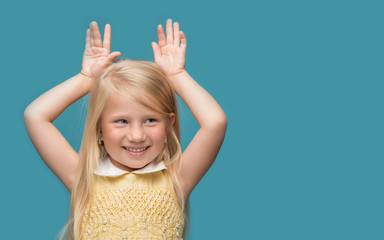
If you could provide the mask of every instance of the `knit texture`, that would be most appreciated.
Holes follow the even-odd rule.
[[[167,170],[144,174],[137,174],[129,173],[119,176],[106,177],[104,176],[96,176],[95,186],[88,205],[85,212],[82,230],[82,239],[147,239],[178,239],[182,239],[184,224],[184,220],[182,212],[176,200],[174,193],[171,189],[170,182],[167,176]]]

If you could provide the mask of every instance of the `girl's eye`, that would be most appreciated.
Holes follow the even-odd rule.
[[[148,119],[147,118],[146,123],[152,123],[156,122],[156,119],[150,118],[152,119]]]
[[[115,122],[119,123],[122,123],[123,124],[127,123],[127,121],[123,119],[118,120]]]

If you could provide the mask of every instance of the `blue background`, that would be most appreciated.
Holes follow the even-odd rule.
[[[383,2],[379,1],[281,1],[201,1],[91,1],[24,1],[2,2],[0,6],[1,44],[1,152],[1,239],[53,239],[67,220],[69,208],[69,195],[65,188],[41,160],[27,136],[23,122],[23,111],[28,104],[45,91],[80,72],[86,30],[93,19],[103,26],[109,22],[112,26],[112,49],[122,51],[124,57],[153,60],[150,42],[157,40],[156,26],[170,18],[179,22],[188,39],[187,71],[216,98],[227,114],[229,121],[226,138],[216,162],[191,195],[191,239],[251,239],[270,240],[291,239],[295,240],[322,239],[384,239],[384,153],[383,75],[384,65]],[[54,123],[75,148],[79,148],[86,108],[85,100],[81,100],[65,111]],[[199,127],[185,105],[181,103],[182,143],[184,149]]]

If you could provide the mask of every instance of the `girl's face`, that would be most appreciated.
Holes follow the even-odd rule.
[[[117,93],[112,93],[107,102],[103,113],[101,117],[101,129],[100,138],[103,142],[104,146],[110,157],[112,163],[116,166],[124,170],[131,171],[142,168],[154,160],[160,153],[164,146],[167,133],[167,124],[173,124],[175,119],[174,113],[171,113],[169,117],[163,117],[151,111],[127,97]]]

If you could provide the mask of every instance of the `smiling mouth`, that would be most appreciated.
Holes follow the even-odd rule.
[[[138,153],[138,152],[142,152],[148,149],[150,146],[139,148],[135,148],[125,147],[123,146],[122,148],[128,151]]]

